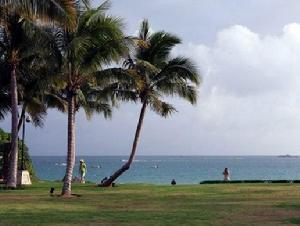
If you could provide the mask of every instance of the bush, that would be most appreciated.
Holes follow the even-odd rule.
[[[0,177],[3,177],[4,170],[3,168],[4,164],[5,154],[9,152],[10,142],[10,133],[6,133],[3,129],[0,128]],[[24,143],[24,168],[29,171],[30,174],[33,179],[35,179],[36,178],[33,166],[29,153],[28,147]],[[22,140],[19,140],[18,145],[19,154],[18,157],[18,168],[21,168],[22,150]]]

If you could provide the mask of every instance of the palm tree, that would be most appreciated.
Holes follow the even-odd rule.
[[[30,47],[33,43],[36,44],[30,36],[30,32],[37,31],[37,26],[30,22],[36,19],[36,16],[41,19],[50,18],[48,19],[57,18],[59,21],[63,17],[71,27],[72,16],[75,12],[75,8],[74,1],[66,1],[62,0],[54,1],[49,0],[47,1],[17,1],[1,0],[0,11],[0,24],[1,28],[0,37],[0,43],[1,53],[6,55],[1,55],[1,58],[5,58],[9,62],[10,80],[11,114],[12,114],[11,123],[12,121],[11,130],[11,140],[10,161],[9,174],[7,182],[7,187],[12,188],[16,188],[17,176],[18,149],[17,145],[18,133],[18,93],[17,78],[21,73],[19,66],[21,60],[28,58],[31,59],[33,55],[25,56],[21,56],[21,52],[25,50],[31,50]],[[40,24],[44,20],[40,20]],[[32,47],[35,49],[36,45]]]
[[[53,80],[55,74],[57,74],[60,68],[61,64],[60,54],[56,54],[60,51],[56,47],[53,39],[51,40],[51,33],[47,33],[47,31],[43,31],[47,38],[43,37],[44,44],[37,46],[39,48],[31,49],[30,48],[31,56],[27,55],[26,60],[24,57],[19,65],[20,70],[22,74],[18,79],[18,105],[22,106],[18,124],[18,132],[20,129],[25,112],[30,115],[34,125],[38,127],[42,127],[47,108],[55,108],[65,113],[66,108],[65,102],[60,99],[57,95],[57,89]],[[5,118],[6,113],[10,111],[10,92],[9,94],[10,77],[9,62],[5,59],[6,55],[0,53],[2,57],[0,60],[0,116],[0,120]],[[7,49],[7,43],[2,42],[3,50]],[[45,41],[51,41],[45,45]],[[23,50],[22,55],[25,55]]]
[[[55,46],[53,40],[49,39],[50,34],[43,30],[43,34],[38,34],[40,40],[41,38],[43,44],[37,45],[34,49],[33,46],[27,46],[31,49],[28,51],[23,49],[19,52],[22,57],[19,63],[18,84],[18,105],[21,106],[21,114],[18,123],[18,131],[20,130],[26,112],[30,115],[34,126],[41,127],[44,125],[44,121],[48,108],[55,108],[65,112],[65,103],[57,95],[53,86],[55,85],[52,83],[53,75],[57,73],[60,66],[60,55],[57,54],[58,50],[54,48]],[[0,115],[3,120],[6,112],[10,110],[10,102],[9,83],[10,71],[9,69],[10,65],[8,61],[3,60],[0,69],[1,78],[0,76],[0,99],[3,99],[0,105]],[[38,37],[32,37],[32,43],[39,42]],[[3,42],[3,49],[9,49],[7,43]],[[5,176],[5,181],[8,179]]]
[[[75,114],[82,106],[90,118],[92,112],[103,112],[105,117],[109,117],[111,113],[110,107],[107,103],[108,99],[106,95],[101,95],[101,91],[97,85],[97,81],[95,75],[97,71],[101,70],[103,66],[119,59],[126,50],[126,39],[123,34],[122,29],[122,24],[120,19],[104,14],[109,7],[109,3],[106,1],[96,9],[91,9],[86,11],[82,10],[78,12],[77,25],[75,31],[67,31],[63,29],[56,30],[57,44],[61,50],[63,61],[60,78],[62,78],[63,88],[61,98],[66,100],[68,104],[68,139],[67,164],[62,191],[62,195],[67,196],[71,195],[71,191],[72,175],[75,162]]]
[[[20,53],[25,52],[24,49],[32,46],[31,41],[27,33],[24,28],[26,21],[16,14],[6,13],[2,19],[2,30],[1,34],[2,44],[2,48],[5,49],[5,56],[9,65],[7,68],[10,75],[10,85],[11,107],[12,118],[11,133],[11,141],[10,162],[9,173],[7,183],[7,187],[14,188],[16,187],[16,183],[18,154],[17,146],[18,136],[18,97],[17,80],[18,74],[22,74],[19,68],[20,62],[23,57]]]
[[[11,98],[11,102],[10,106],[12,114],[12,130],[10,158],[9,176],[7,182],[7,187],[16,188],[16,182],[18,154],[17,146],[18,132],[18,105],[19,101],[18,92],[18,82],[22,79],[28,79],[33,71],[33,66],[34,67],[43,61],[45,65],[46,54],[42,55],[41,50],[45,50],[49,48],[45,45],[50,43],[47,38],[47,33],[43,31],[32,23],[27,21],[17,14],[7,12],[2,19],[0,36],[2,52],[3,52],[2,58],[6,60],[6,71],[10,78],[10,89],[9,93]],[[47,58],[51,57],[47,52]],[[39,46],[35,44],[39,42]],[[4,77],[4,73],[0,76]],[[44,56],[44,59],[41,57]]]
[[[1,8],[7,10],[12,13],[16,13],[18,14],[27,20],[35,22],[38,18],[39,22],[54,23],[58,23],[69,29],[73,29],[76,23],[76,7],[82,3],[88,5],[90,0],[80,0],[82,1],[76,0],[0,0]]]
[[[98,76],[107,77],[114,77],[119,80],[113,85],[116,89],[116,95],[124,99],[128,99],[139,100],[142,104],[135,134],[130,155],[126,163],[106,180],[100,186],[108,186],[122,174],[130,168],[135,156],[146,111],[148,107],[155,112],[163,117],[166,117],[176,110],[172,105],[162,100],[162,96],[176,96],[184,99],[195,105],[197,98],[197,87],[200,82],[199,75],[196,68],[188,58],[181,57],[171,58],[171,51],[173,47],[181,42],[179,38],[163,31],[158,32],[151,34],[149,32],[149,26],[147,20],[143,20],[140,31],[134,58],[128,57],[124,64],[125,69],[109,69]]]

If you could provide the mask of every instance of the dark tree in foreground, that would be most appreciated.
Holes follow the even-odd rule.
[[[5,60],[8,64],[7,70],[9,70],[10,76],[9,92],[11,100],[10,106],[11,114],[11,146],[9,156],[9,170],[7,183],[7,187],[12,188],[16,188],[17,184],[18,147],[17,143],[18,137],[18,123],[19,119],[18,110],[18,80],[23,73],[20,66],[22,61],[27,61],[27,65],[31,65],[30,64],[38,54],[34,51],[38,48],[41,48],[45,43],[37,37],[39,27],[34,23],[38,17],[39,21],[39,24],[46,21],[50,21],[54,22],[55,20],[60,22],[65,21],[65,27],[72,26],[73,16],[75,13],[75,2],[72,0],[58,0],[60,1],[50,0],[41,1],[33,0],[24,0],[20,1],[16,0],[0,0],[0,56],[1,60]],[[6,106],[2,105],[2,109]],[[3,93],[3,89],[0,91]]]

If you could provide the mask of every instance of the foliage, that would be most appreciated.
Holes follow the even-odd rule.
[[[166,117],[176,110],[174,106],[164,101],[162,97],[177,97],[182,98],[195,105],[197,99],[197,87],[200,83],[200,78],[196,67],[189,58],[181,57],[172,58],[171,51],[176,45],[182,43],[178,37],[163,31],[156,32],[152,34],[149,33],[149,25],[147,20],[142,22],[141,28],[134,51],[134,57],[128,56],[128,58],[124,63],[125,68],[113,69],[108,69],[98,73],[97,77],[100,81],[105,79],[110,80],[111,86],[105,88],[108,89],[115,87],[115,95],[121,99],[126,100],[140,100],[142,104],[145,102],[150,108],[161,116]]]
[[[0,39],[2,56],[0,59],[2,63],[0,67],[0,99],[3,99],[0,105],[0,119],[3,119],[5,115],[10,109],[10,98],[9,89],[11,66],[11,62],[10,58],[13,52],[17,49],[18,55],[17,79],[18,85],[18,93],[19,105],[22,105],[24,109],[31,117],[35,126],[42,126],[47,107],[56,107],[60,109],[64,109],[64,104],[57,98],[53,98],[56,94],[53,89],[53,85],[51,80],[54,74],[57,74],[61,63],[61,59],[55,44],[53,36],[49,29],[43,28],[25,20],[17,14],[7,12],[9,16],[4,16],[5,21],[0,26]],[[5,28],[7,24],[9,30]]]
[[[0,0],[0,4],[5,10],[9,10],[10,12],[14,12],[20,15],[24,18],[29,21],[34,21],[39,20],[39,22],[56,23],[63,24],[65,28],[71,29],[75,26],[76,10],[76,5],[80,4],[80,1],[76,0],[17,0]],[[82,1],[87,5],[89,5],[89,0]]]
[[[0,144],[5,143],[10,141],[10,134],[5,132],[1,127],[0,130]]]
[[[61,72],[57,74],[56,81],[59,85],[60,91],[59,97],[63,100],[67,101],[69,94],[74,95],[76,99],[76,111],[82,107],[85,111],[88,118],[94,113],[103,113],[105,117],[111,117],[111,108],[109,105],[110,97],[104,94],[96,80],[95,74],[111,63],[119,60],[122,55],[127,51],[127,46],[130,39],[125,37],[122,30],[123,26],[122,22],[119,18],[107,15],[106,12],[109,7],[109,2],[107,1],[95,9],[90,9],[85,11],[81,11],[78,15],[78,23],[74,31],[67,31],[58,27],[53,30],[57,47],[60,51],[62,62]]]
[[[3,161],[3,155],[5,151],[10,151],[6,148],[9,147],[10,137],[11,136],[10,133],[6,133],[3,129],[0,128],[0,158],[1,156],[0,163],[0,171],[2,171]],[[26,144],[24,144],[24,161],[25,165],[24,166],[26,170],[28,170],[32,178],[34,178],[36,177],[32,162],[29,154],[29,150]],[[19,140],[18,144],[19,148],[19,156],[18,154],[19,159],[18,164],[20,169],[21,164],[22,148],[22,140]]]

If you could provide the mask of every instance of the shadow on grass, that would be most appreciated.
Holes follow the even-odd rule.
[[[95,217],[96,213],[95,211],[88,211],[68,210],[61,211],[53,209],[33,209],[29,211],[27,210],[15,210],[10,212],[0,213],[1,220],[1,224],[8,225],[37,225],[46,224],[46,225],[50,224],[54,225],[59,224],[70,224],[79,223],[87,220],[90,222]]]
[[[288,219],[284,222],[287,223],[293,224],[300,225],[300,218],[292,218]]]
[[[280,208],[292,210],[300,210],[300,204],[298,203],[282,203],[278,205],[276,205]]]
[[[31,209],[30,211],[26,210],[16,210],[3,213],[0,214],[1,222],[0,224],[7,225],[12,225],[16,226],[21,225],[74,225],[72,224],[84,225],[88,222],[90,224],[104,223],[104,225],[136,225],[134,224],[139,221],[139,225],[183,225],[186,223],[199,222],[206,222],[207,223],[215,217],[208,213],[202,214],[192,214],[188,211],[176,212],[170,212],[166,213],[159,211],[143,211],[139,210],[131,211],[124,209],[117,212],[113,209],[109,210],[98,209],[94,208],[95,209],[73,210],[65,210],[61,211],[53,209]]]

